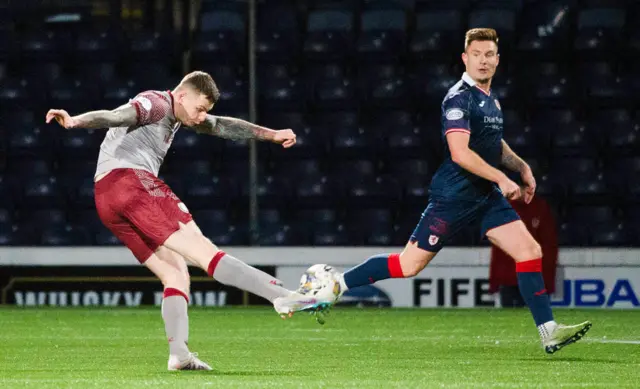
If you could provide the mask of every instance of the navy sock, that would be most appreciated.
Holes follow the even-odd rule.
[[[542,259],[536,259],[528,261],[516,263],[516,269],[519,289],[522,296],[530,310],[537,326],[553,320],[553,314],[551,309],[550,300],[545,287],[542,272]]]
[[[344,279],[346,286],[350,289],[360,286],[372,284],[378,281],[390,278],[401,278],[403,275],[400,264],[400,259],[399,254],[381,254],[370,257],[368,260],[344,273]]]

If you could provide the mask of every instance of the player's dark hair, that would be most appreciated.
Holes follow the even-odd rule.
[[[182,85],[187,85],[191,87],[196,91],[206,96],[206,97],[213,105],[217,102],[220,96],[220,93],[216,84],[212,78],[208,73],[201,71],[193,71],[185,76],[181,82]]]
[[[497,45],[499,39],[496,30],[491,28],[475,28],[467,31],[465,35],[465,53],[472,41],[493,41]]]

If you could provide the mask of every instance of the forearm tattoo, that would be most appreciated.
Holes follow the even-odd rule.
[[[197,132],[212,135],[231,140],[246,140],[250,139],[267,140],[271,139],[274,130],[268,129],[240,119],[228,117],[208,115],[204,122],[196,126],[195,129]]]
[[[527,164],[511,150],[507,143],[503,141],[502,144],[502,156],[501,161],[502,165],[515,172],[520,172]]]
[[[137,113],[136,108],[130,105],[126,105],[111,111],[106,110],[92,111],[74,117],[76,123],[74,126],[75,128],[94,129],[120,127],[129,127],[137,124]]]

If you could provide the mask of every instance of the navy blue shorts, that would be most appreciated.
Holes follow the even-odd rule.
[[[431,196],[429,203],[414,231],[410,239],[411,242],[418,242],[418,247],[431,252],[437,252],[450,240],[466,226],[480,224],[481,230],[481,237],[484,237],[489,230],[521,219],[509,203],[500,192],[496,190],[483,199],[476,201],[472,201]]]

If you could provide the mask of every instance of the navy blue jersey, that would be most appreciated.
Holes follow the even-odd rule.
[[[434,195],[448,198],[474,200],[484,198],[496,188],[496,184],[469,172],[453,162],[446,138],[447,133],[456,131],[470,134],[469,148],[474,151],[489,164],[497,168],[500,164],[502,152],[503,117],[500,105],[497,99],[478,88],[468,74],[464,73],[463,78],[449,90],[443,101],[441,109],[441,120],[442,136],[445,146],[445,159],[433,177],[430,188],[430,193]]]

